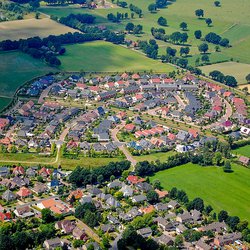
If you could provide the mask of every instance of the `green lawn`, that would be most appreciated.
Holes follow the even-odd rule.
[[[0,111],[10,103],[12,99],[7,97],[1,97],[0,95]]]
[[[156,72],[169,72],[174,70],[174,67],[154,60],[146,57],[140,53],[135,51],[130,50],[124,47],[110,43],[102,41],[96,41],[82,44],[70,45],[66,46],[66,53],[62,56],[59,57],[62,63],[62,70],[75,71],[79,71],[79,70],[99,72],[109,71],[113,72],[134,71],[148,71],[152,70]]]
[[[234,150],[232,150],[233,153],[238,155],[242,155],[248,157],[250,157],[250,145],[245,145],[247,146],[240,147]]]
[[[12,97],[17,88],[32,78],[52,71],[53,69],[45,64],[41,61],[33,58],[27,54],[20,52],[0,52],[0,83],[1,91],[0,96]]]
[[[61,165],[63,169],[72,170],[73,170],[78,166],[89,168],[99,167],[102,166],[106,165],[111,162],[115,162],[123,160],[122,158],[96,158],[84,157],[80,157],[77,159],[72,159],[62,158],[60,159],[58,164],[60,164]]]
[[[223,209],[228,211],[232,215],[236,215],[243,219],[250,221],[250,215],[249,211],[250,203],[250,170],[244,167],[234,164],[232,167],[234,171],[233,173],[224,173],[221,167],[203,167],[189,163],[184,165],[156,173],[150,180],[159,179],[163,187],[168,190],[174,187],[185,190],[191,200],[196,197],[201,197],[206,203],[212,205],[216,212],[217,212]]]
[[[134,156],[135,159],[139,161],[150,161],[148,162],[159,160],[162,162],[166,161],[168,158],[168,157],[173,155],[177,153],[174,151],[169,151],[167,152],[162,152],[152,153],[148,155]]]

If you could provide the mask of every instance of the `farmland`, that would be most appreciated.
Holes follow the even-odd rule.
[[[91,42],[82,44],[70,45],[66,46],[66,53],[60,57],[62,64],[62,70],[75,71],[81,70],[86,71],[102,72],[107,71],[111,72],[134,71],[148,71],[152,70],[158,72],[169,72],[174,70],[174,67],[163,63],[154,61],[153,59],[145,58],[145,56],[138,52],[132,51],[123,47],[106,42],[102,41],[95,42]]]
[[[222,168],[216,167],[203,167],[189,163],[184,165],[163,171],[157,173],[152,177],[150,177],[151,181],[157,179],[161,181],[162,186],[168,190],[174,186],[187,192],[188,196],[192,199],[196,197],[200,197],[204,200],[206,204],[210,204],[215,210],[217,212],[223,209],[228,211],[232,215],[237,215],[241,218],[250,221],[249,207],[250,201],[250,193],[249,186],[250,170],[239,165],[233,164],[233,168],[234,172],[229,174],[223,172]]]
[[[22,38],[27,38],[36,36],[45,37],[49,36],[50,35],[56,35],[63,34],[69,32],[75,32],[75,30],[66,26],[60,24],[48,18],[43,18],[41,19],[30,19],[11,21],[1,22],[0,25],[0,41],[8,39],[13,40],[18,40]]]
[[[157,23],[157,19],[161,16],[167,18],[168,26],[164,28],[168,35],[176,31],[181,31],[179,26],[181,22],[185,21],[188,25],[187,33],[189,37],[188,42],[190,46],[190,54],[187,58],[190,64],[194,66],[197,58],[202,59],[197,47],[203,42],[194,37],[194,31],[198,29],[202,31],[203,37],[210,32],[214,32],[218,34],[222,37],[230,39],[231,47],[226,49],[221,47],[219,52],[215,52],[215,45],[209,43],[209,53],[210,63],[214,63],[233,60],[243,63],[250,63],[250,53],[248,46],[250,39],[250,13],[249,15],[250,2],[247,0],[232,1],[234,0],[221,1],[221,7],[214,7],[214,0],[194,0],[187,2],[184,0],[177,0],[163,9],[159,9],[156,13],[152,14],[147,9],[151,1],[133,0],[127,0],[128,4],[132,3],[142,9],[143,13],[143,17],[139,19],[136,14],[134,19],[125,20],[119,23],[114,23],[108,22],[106,17],[108,13],[112,13],[116,14],[118,11],[122,13],[131,13],[128,8],[121,8],[103,9],[89,10],[77,8],[58,8],[44,7],[39,10],[49,15],[54,15],[59,17],[68,15],[70,13],[88,13],[97,17],[97,24],[102,24],[115,30],[123,30],[127,22],[132,22],[136,25],[139,24],[143,25],[143,34],[138,36],[132,35],[127,35],[127,37],[133,40],[144,39],[149,39],[153,38],[150,31],[152,27],[161,28]],[[159,48],[159,54],[165,54],[166,47],[170,46],[177,49],[177,53],[178,57],[180,45],[175,45],[158,40]],[[245,66],[238,71],[234,70],[231,74],[235,74],[240,83],[245,76]],[[198,19],[194,14],[195,10],[200,8],[204,9],[205,14],[204,18]],[[205,22],[205,18],[211,18],[213,22],[209,28]],[[231,72],[231,64],[222,65],[227,72]],[[212,70],[217,69],[218,64],[209,66]]]
[[[245,77],[249,74],[250,70],[250,64],[246,64],[233,62],[224,62],[226,63],[222,63],[211,65],[209,65],[201,67],[200,68],[204,73],[208,75],[209,73],[215,69],[220,71],[225,75],[234,75],[236,79],[237,79],[239,84],[243,84],[247,82],[246,81]]]
[[[49,72],[55,70],[48,66],[41,61],[34,59],[28,55],[21,52],[6,52],[4,53],[0,53],[0,77],[1,81],[0,84],[1,88],[0,101],[0,110],[10,102],[9,96],[11,98],[14,94],[17,88],[21,86],[24,82],[29,80],[37,76],[42,75]]]

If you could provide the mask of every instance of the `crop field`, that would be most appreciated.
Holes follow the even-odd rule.
[[[226,49],[221,47],[221,52],[215,52],[215,44],[209,44],[209,51],[210,63],[215,63],[233,60],[243,63],[250,63],[250,52],[249,48],[250,38],[250,10],[250,1],[246,0],[241,0],[237,1],[231,0],[225,0],[221,1],[221,7],[214,7],[214,0],[188,0],[178,0],[174,1],[164,9],[160,9],[153,14],[148,11],[148,5],[153,2],[149,0],[127,0],[128,4],[132,3],[142,9],[144,17],[140,18],[136,14],[134,19],[123,20],[119,23],[112,23],[107,21],[107,14],[110,13],[116,14],[118,12],[131,14],[130,10],[126,8],[98,9],[92,10],[77,8],[73,8],[63,7],[65,8],[43,7],[39,10],[49,15],[55,15],[59,17],[68,15],[70,13],[88,13],[97,17],[96,24],[103,24],[115,30],[123,30],[127,22],[131,22],[143,25],[143,34],[138,36],[128,35],[128,38],[135,40],[147,40],[153,38],[150,31],[152,27],[163,27],[168,35],[176,31],[181,31],[179,26],[181,22],[186,22],[189,26],[187,32],[189,36],[188,43],[190,47],[190,54],[187,58],[191,65],[195,65],[195,60],[201,57],[197,47],[203,42],[194,37],[194,31],[198,29],[202,31],[203,37],[210,32],[214,32],[230,40],[232,47]],[[182,45],[175,45],[158,40],[159,48],[159,54],[165,54],[166,48],[169,46],[178,50]],[[245,75],[245,68],[238,70],[232,71],[232,76],[234,73],[241,83]],[[167,28],[157,25],[157,19],[161,16],[166,17],[168,24]],[[200,8],[204,10],[205,14],[204,18],[199,19],[194,15],[195,10]],[[211,18],[213,22],[209,28],[204,19]],[[224,68],[227,72],[231,71],[230,65],[225,64]],[[176,53],[179,57],[179,52]]]
[[[233,62],[224,62],[226,63],[221,63],[217,64],[209,65],[201,67],[199,68],[206,74],[210,74],[208,73],[216,69],[217,70],[221,71],[223,74],[228,75],[234,75],[238,82],[238,84],[244,84],[246,83],[246,79],[245,78],[250,72],[250,64],[239,63]]]
[[[36,59],[34,59],[30,56],[21,52],[2,52],[0,55],[0,86],[1,90],[0,95],[0,110],[10,102],[10,99],[13,95],[18,87],[34,77],[48,73],[54,70],[54,69],[48,66],[41,61]]]
[[[215,210],[217,212],[223,209],[227,211],[232,215],[236,215],[243,219],[250,221],[249,204],[250,206],[250,185],[249,181],[250,175],[250,169],[234,164],[232,165],[233,173],[224,173],[221,167],[203,167],[189,163],[184,165],[156,173],[150,180],[158,179],[163,187],[168,190],[174,187],[186,191],[190,199],[197,197],[202,198],[206,204],[210,204]]]
[[[73,32],[77,31],[71,28],[60,24],[48,18],[43,18],[41,19],[30,19],[20,20],[1,22],[0,25],[0,41],[9,39],[12,40],[18,40],[22,38],[24,39],[27,38],[36,36],[45,37],[49,36],[50,35],[58,35],[63,34],[69,32]]]
[[[146,57],[140,53],[114,44],[102,41],[98,41],[96,42],[91,42],[82,44],[70,45],[66,46],[66,53],[62,56],[59,57],[62,63],[62,70],[75,71],[83,70],[84,71],[88,71],[101,72],[106,71],[113,72],[134,71],[136,72],[149,71],[151,70],[155,72],[169,72],[174,70],[174,67],[167,64],[162,63]]]

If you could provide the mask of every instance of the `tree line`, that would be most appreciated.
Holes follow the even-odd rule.
[[[209,75],[212,79],[225,84],[226,85],[232,87],[236,87],[237,85],[237,81],[234,76],[228,75],[225,76],[223,73],[217,70],[216,70],[209,72]]]
[[[69,177],[69,182],[73,184],[78,187],[84,186],[88,184],[93,184],[97,182],[101,183],[105,181],[105,180],[109,180],[112,175],[116,177],[122,176],[121,175],[124,170],[128,170],[130,167],[130,162],[128,161],[122,161],[120,162],[111,162],[105,166],[99,168],[89,169],[83,168],[78,166],[78,167],[74,169],[74,170]]]

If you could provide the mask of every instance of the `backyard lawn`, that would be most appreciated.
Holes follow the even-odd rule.
[[[197,197],[202,198],[206,204],[210,204],[215,210],[217,212],[223,209],[228,211],[232,215],[236,215],[243,219],[250,221],[250,215],[249,211],[250,203],[250,169],[234,164],[231,168],[235,171],[232,173],[224,173],[221,167],[203,167],[189,163],[187,164],[170,169],[158,172],[154,176],[150,177],[150,180],[158,179],[164,188],[168,190],[174,187],[186,191],[190,199]]]
[[[234,150],[232,150],[233,153],[238,155],[242,155],[250,158],[250,145],[245,145],[247,146],[240,147]]]

